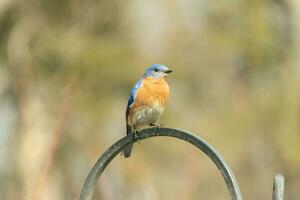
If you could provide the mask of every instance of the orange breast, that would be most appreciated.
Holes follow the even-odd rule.
[[[145,79],[144,79],[142,83],[142,87],[140,88],[139,89],[136,95],[135,102],[132,106],[131,109],[132,111],[143,106],[147,106],[151,105],[155,103],[158,103],[164,106],[167,104],[169,95],[169,87],[165,79],[166,78],[155,78],[149,77]]]

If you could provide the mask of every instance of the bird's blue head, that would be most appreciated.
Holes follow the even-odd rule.
[[[153,64],[153,65],[146,69],[145,74],[144,72],[144,77],[150,77],[159,78],[167,76],[167,74],[172,72],[172,70],[171,70],[165,66],[161,64]]]

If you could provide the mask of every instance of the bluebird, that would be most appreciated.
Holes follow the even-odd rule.
[[[131,90],[127,106],[126,113],[126,119],[127,135],[133,132],[134,139],[137,139],[137,133],[142,127],[147,126],[154,126],[157,121],[162,114],[165,108],[168,101],[169,95],[169,86],[165,79],[168,73],[173,72],[165,66],[161,64],[154,64],[146,69],[142,77],[134,86]],[[132,147],[133,143],[124,148],[123,153],[126,158],[131,155]]]

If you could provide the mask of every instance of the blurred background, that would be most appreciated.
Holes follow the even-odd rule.
[[[206,0],[167,1],[65,0],[0,0],[0,193],[3,200],[78,199],[85,178],[98,157],[112,144],[125,135],[125,110],[130,89],[143,73],[144,69],[154,63],[162,63],[174,71],[168,78],[171,89],[170,104],[160,121],[164,126],[188,130],[202,137],[219,150],[232,167],[245,199],[271,199],[273,176],[280,171],[286,178],[286,199],[300,199],[300,0],[222,0],[217,2]],[[95,199],[115,200],[120,199],[148,200],[173,199],[230,199],[224,181],[216,168],[206,156],[187,143],[169,138],[152,138],[134,146],[134,151],[130,160],[118,155],[103,174],[95,191]]]

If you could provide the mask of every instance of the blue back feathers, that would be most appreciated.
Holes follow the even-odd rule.
[[[134,101],[135,97],[135,95],[137,91],[140,87],[142,84],[142,79],[141,79],[134,85],[135,86],[131,89],[130,94],[128,101],[126,112],[126,121],[127,119],[127,115],[128,117],[130,107]]]

